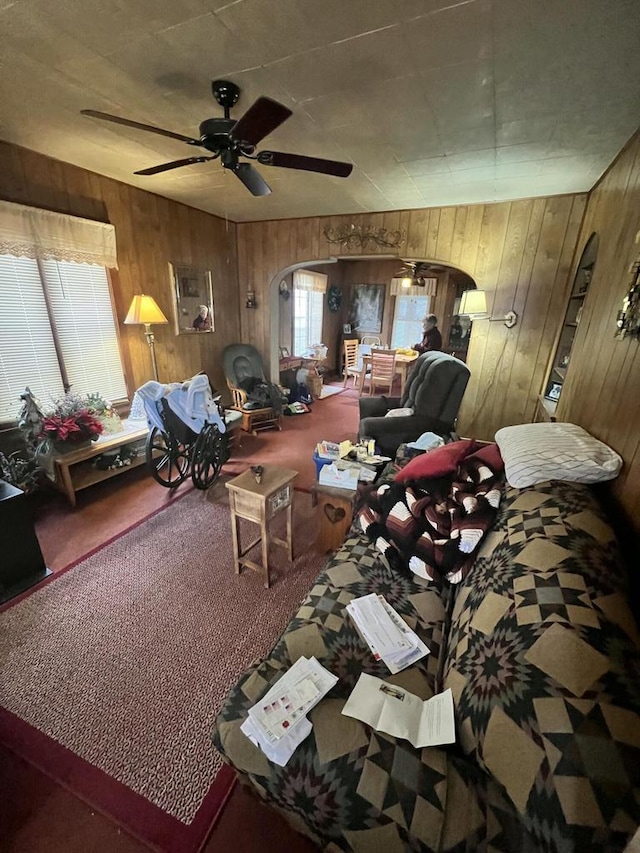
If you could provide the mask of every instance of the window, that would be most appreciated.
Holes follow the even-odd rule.
[[[412,296],[398,295],[396,298],[391,347],[410,347],[415,343],[422,340],[423,336],[422,320],[429,312],[430,296]]]
[[[306,270],[297,270],[293,276],[293,351],[294,355],[302,356],[309,347],[322,342],[324,296],[327,284],[327,276]]]
[[[126,399],[127,393],[121,362],[108,278],[105,268],[100,265],[0,255],[0,421],[15,420],[20,407],[20,395],[27,385],[44,404],[69,388],[82,394],[97,390],[108,400]]]

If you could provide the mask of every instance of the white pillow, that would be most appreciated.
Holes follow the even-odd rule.
[[[385,417],[403,417],[410,416],[414,414],[413,408],[405,407],[401,407],[390,409],[385,415]]]
[[[602,482],[616,478],[623,463],[621,457],[609,447],[592,436],[579,426],[569,423],[533,423],[502,428],[496,432],[495,439],[505,464],[506,479],[512,487],[523,488],[549,480],[560,480],[584,483]]]

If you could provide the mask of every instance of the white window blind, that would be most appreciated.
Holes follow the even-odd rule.
[[[60,345],[63,360],[72,391],[83,394],[98,390],[107,400],[118,400],[128,397],[122,368],[106,270],[100,266],[68,262],[44,261],[42,265],[48,297]]]
[[[429,311],[430,297],[425,295],[420,296],[398,295],[396,300],[392,333],[392,347],[409,347],[422,340],[423,336],[422,320]]]
[[[45,407],[52,399],[64,394],[63,376],[54,341],[53,326],[56,331],[61,357],[72,391],[83,394],[96,391],[111,401],[127,397],[106,270],[101,266],[49,260],[40,262],[30,258],[0,255],[0,421],[15,420],[20,410],[20,395],[28,385]]]
[[[0,421],[15,420],[20,412],[21,405],[20,396],[28,386],[43,402],[51,396],[60,396],[64,391],[51,328],[48,317],[37,261],[24,257],[0,256]]]
[[[293,355],[303,355],[309,347],[322,342],[322,336],[324,297],[327,286],[327,276],[307,270],[296,270],[293,275]]]

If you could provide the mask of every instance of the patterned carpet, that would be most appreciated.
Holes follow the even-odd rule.
[[[266,591],[255,573],[234,574],[231,555],[230,522],[226,491],[220,482],[208,493],[192,492],[0,614],[0,706],[187,826],[193,821],[222,763],[209,741],[213,720],[230,686],[253,660],[267,652],[298,606],[325,559],[308,551],[314,522],[308,496],[297,494],[294,512],[294,566],[287,565],[283,549],[272,549],[272,588]],[[256,528],[247,526],[246,535],[252,535]]]

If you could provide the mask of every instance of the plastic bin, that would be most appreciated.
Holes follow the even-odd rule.
[[[319,479],[320,472],[323,466],[331,464],[332,460],[328,459],[320,458],[315,450],[313,454],[313,459],[316,466],[316,479]]]

